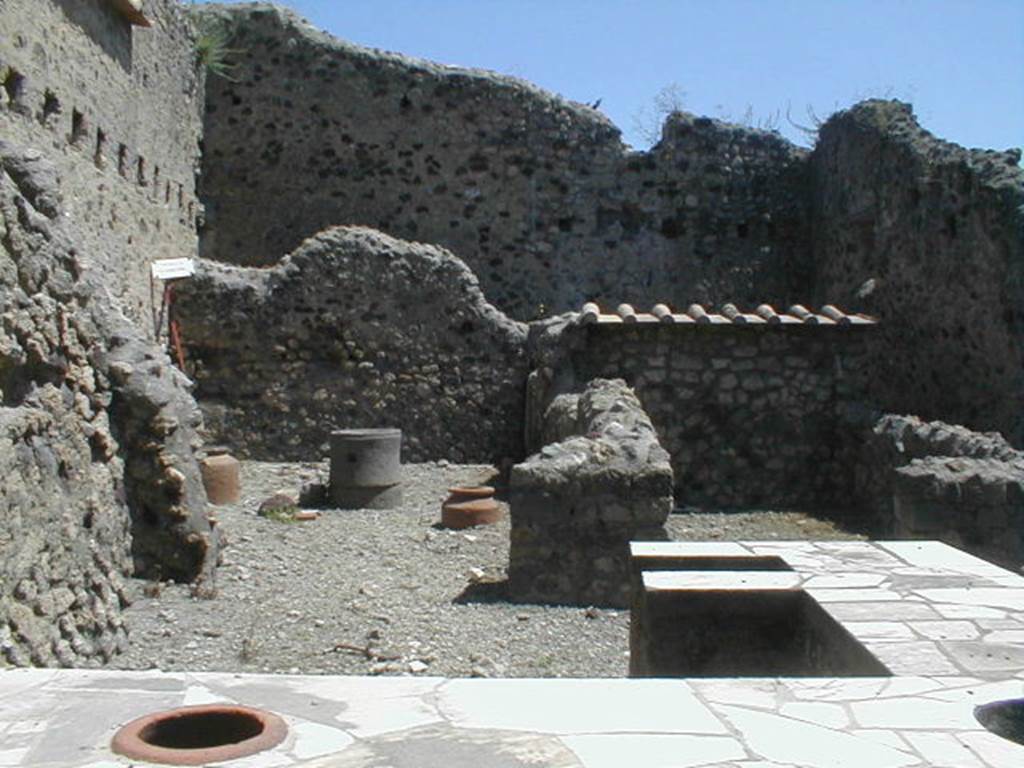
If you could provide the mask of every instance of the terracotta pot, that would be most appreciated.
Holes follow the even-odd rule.
[[[443,502],[441,522],[444,527],[458,529],[499,522],[503,515],[502,511],[494,497],[494,488],[486,485],[476,487],[455,487],[449,489],[450,496]]]
[[[216,505],[232,503],[238,500],[240,495],[240,462],[232,456],[225,454],[219,454],[205,457],[200,463],[202,479],[209,503]]]
[[[232,761],[270,749],[283,742],[289,729],[283,719],[268,711],[232,704],[215,704],[184,707],[143,716],[132,721],[117,731],[111,742],[112,751],[135,760],[174,765],[202,765]]]

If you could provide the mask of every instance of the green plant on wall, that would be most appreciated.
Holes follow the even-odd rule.
[[[222,21],[208,14],[192,13],[197,33],[196,48],[197,64],[203,67],[211,74],[236,82],[232,74],[237,67],[230,59],[241,52],[237,49],[229,47],[230,33]]]

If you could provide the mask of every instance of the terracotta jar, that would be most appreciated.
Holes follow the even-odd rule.
[[[503,514],[494,496],[495,488],[487,486],[455,487],[449,489],[450,496],[442,503],[441,525],[448,528],[457,529],[499,522]]]
[[[216,453],[201,460],[200,467],[203,483],[209,503],[218,505],[236,502],[240,495],[240,461],[225,453]]]

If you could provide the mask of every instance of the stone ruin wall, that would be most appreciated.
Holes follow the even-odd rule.
[[[970,150],[936,139],[918,126],[908,105],[873,100],[836,115],[821,128],[819,143],[811,157],[815,191],[813,221],[817,300],[879,316],[880,334],[868,363],[873,373],[866,392],[883,411],[915,414],[983,430],[998,430],[1016,446],[1024,441],[1024,173],[1019,166],[1020,152]]]
[[[145,12],[153,27],[134,27],[106,0],[5,0],[0,6],[0,81],[0,131],[5,139],[38,150],[54,163],[59,173],[65,209],[77,228],[79,252],[90,268],[106,274],[107,286],[129,317],[153,335],[153,305],[150,294],[150,261],[160,258],[194,257],[197,249],[196,220],[201,210],[194,192],[202,127],[203,77],[195,65],[193,35],[183,6],[175,0],[146,0]]]
[[[1021,177],[1016,154],[970,151],[936,140],[918,127],[906,104],[868,101],[828,121],[813,152],[801,151],[778,136],[677,113],[666,122],[661,143],[648,152],[629,152],[615,129],[598,111],[557,98],[515,79],[406,58],[339,42],[286,12],[261,3],[212,10],[233,34],[232,46],[242,51],[234,80],[210,79],[205,141],[208,164],[201,187],[210,215],[200,241],[204,255],[229,263],[269,264],[327,225],[367,225],[404,239],[441,244],[473,269],[488,300],[521,321],[576,308],[590,298],[605,304],[686,304],[829,303],[878,316],[882,326],[871,362],[870,394],[884,411],[915,412],[981,429],[998,429],[1019,445],[1022,365],[1018,313],[1022,256]]]
[[[315,461],[327,455],[331,429],[397,427],[403,431],[403,461],[497,462],[522,456],[523,391],[527,374],[526,325],[512,321],[485,301],[476,278],[462,262],[441,248],[401,241],[367,228],[336,228],[320,233],[272,268],[244,268],[203,261],[199,274],[182,286],[179,300],[185,336],[209,430],[244,456],[261,459]]]
[[[244,265],[270,265],[317,232],[334,225],[364,224],[405,240],[436,243],[459,257],[474,271],[489,302],[521,321],[577,308],[584,300],[686,303],[754,300],[805,301],[809,293],[807,236],[804,211],[803,152],[776,135],[677,114],[665,127],[663,141],[650,152],[630,152],[621,144],[619,131],[598,111],[556,97],[522,81],[477,70],[460,69],[358,47],[321,33],[289,12],[263,3],[214,7],[240,54],[232,79],[209,78],[201,191],[208,213],[200,244],[204,257]]]
[[[0,665],[89,665],[108,660],[128,641],[120,613],[126,599],[121,577],[132,574],[154,578],[199,579],[209,588],[221,538],[205,517],[205,499],[195,459],[197,411],[184,382],[161,351],[127,320],[101,285],[102,276],[88,271],[76,244],[82,240],[61,206],[57,169],[36,151],[0,141],[0,376],[0,638]]]
[[[876,330],[875,326],[712,325],[614,324],[577,325],[571,322],[558,331],[553,324],[533,342],[546,350],[535,355],[541,363],[539,375],[531,380],[528,411],[542,415],[554,395],[595,378],[622,378],[636,393],[671,458],[676,488],[676,504],[715,508],[765,508],[798,507],[820,510],[849,505],[853,476],[845,467],[845,410],[858,402],[860,386],[859,363]]]
[[[0,281],[0,620],[0,664],[91,665],[106,661],[127,642],[120,613],[126,598],[121,579],[127,575],[200,581],[208,591],[222,536],[208,523],[196,459],[198,412],[184,380],[152,341],[149,264],[153,258],[195,256],[196,176],[202,83],[183,7],[172,0],[150,0],[145,7],[153,28],[134,28],[104,0],[8,0],[0,5]]]

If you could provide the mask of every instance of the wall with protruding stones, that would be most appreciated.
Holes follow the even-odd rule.
[[[208,215],[201,236],[201,252],[206,258],[243,265],[270,265],[318,231],[334,225],[364,224],[405,240],[436,243],[459,257],[474,271],[488,300],[520,321],[578,307],[584,300],[674,303],[770,300],[785,306],[809,292],[804,152],[776,135],[677,113],[666,124],[662,141],[650,152],[632,152],[621,143],[619,130],[598,111],[557,97],[523,81],[486,72],[440,65],[344,43],[312,27],[290,12],[264,3],[203,7],[222,22],[237,53],[231,79],[209,78],[201,193]]]
[[[78,245],[82,240],[62,206],[57,168],[35,151],[0,140],[0,367],[0,605],[0,665],[90,665],[108,660],[128,642],[120,611],[126,600],[121,577],[127,575],[198,580],[209,589],[221,539],[209,525],[195,454],[197,411],[182,376],[176,375],[165,354],[125,318],[105,289],[102,276],[88,271]]]
[[[622,378],[636,393],[671,458],[678,505],[743,508],[830,508],[850,505],[853,474],[845,465],[845,410],[859,402],[865,369],[859,364],[875,330],[874,326],[713,325],[693,324],[576,324],[574,315],[532,326],[531,356],[536,366],[528,386],[527,432],[531,437],[549,429],[554,416],[543,417],[554,397],[594,378]]]
[[[526,325],[512,321],[486,301],[475,276],[458,258],[438,247],[400,241],[368,228],[332,228],[311,238],[273,268],[243,268],[202,261],[197,275],[182,285],[178,300],[183,333],[209,430],[242,455],[259,459],[310,460],[327,454],[329,433],[334,429],[392,427],[402,429],[404,460],[496,461],[522,455],[522,414],[527,365],[525,353]]]
[[[174,0],[146,0],[144,9],[152,27],[132,26],[110,0],[4,0],[0,5],[0,136],[41,152],[57,169],[67,217],[75,224],[80,259],[85,267],[104,274],[110,292],[128,317],[154,336],[154,303],[151,299],[150,264],[154,259],[194,257],[197,246],[196,221],[200,211],[195,192],[204,90],[201,70],[197,69],[193,34],[184,5]]]
[[[879,340],[868,363],[874,374],[867,383],[869,394],[883,410],[936,418],[982,430],[999,430],[1017,446],[1024,442],[1024,171],[1019,167],[1020,151],[969,150],[937,139],[919,127],[908,104],[870,100],[832,117],[821,127],[819,141],[811,158],[815,189],[813,219],[817,299],[879,317]]]

